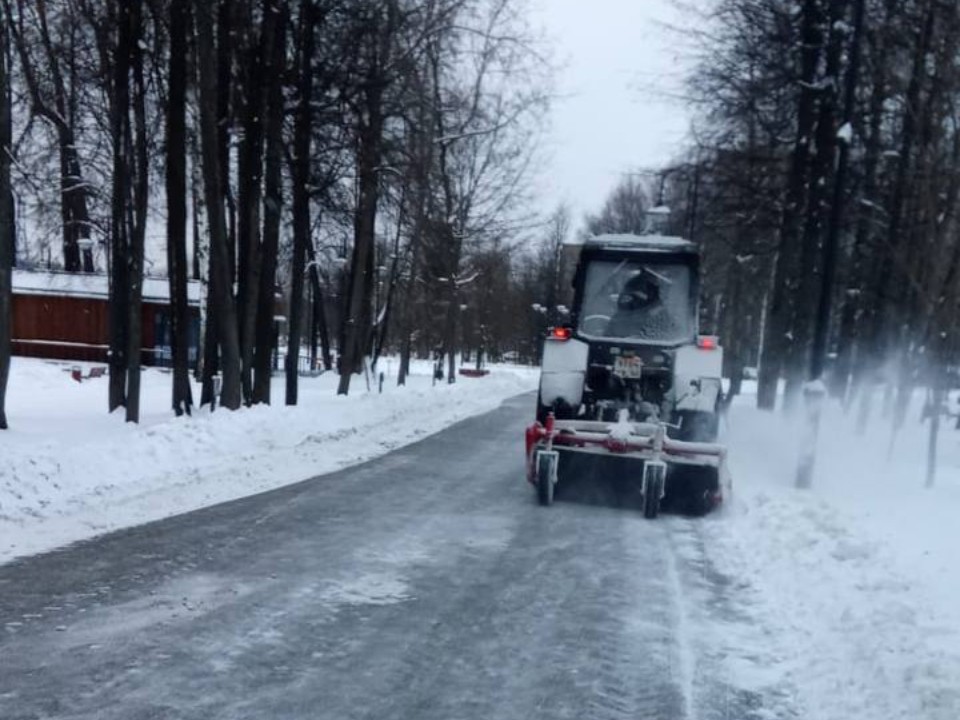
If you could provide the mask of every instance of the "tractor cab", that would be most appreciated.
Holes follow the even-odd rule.
[[[592,340],[644,345],[675,346],[695,341],[697,331],[696,312],[698,288],[696,282],[698,258],[694,245],[684,240],[658,236],[607,235],[591,238],[583,247],[574,283],[575,288],[574,321],[579,334]]]
[[[665,422],[678,426],[671,431],[690,439],[712,440],[715,432],[705,426],[715,424],[715,406],[719,397],[720,349],[698,337],[697,313],[699,256],[695,245],[682,239],[663,236],[603,235],[590,238],[583,246],[574,279],[575,296],[568,335],[573,344],[562,347],[553,339],[546,340],[541,388],[540,420],[551,410],[559,420],[580,417],[613,422],[621,410],[627,410],[631,420]],[[692,416],[685,405],[690,388],[682,384],[701,381],[684,369],[695,355],[698,374],[704,364],[710,365],[709,374],[715,376],[717,393],[708,393],[709,416]],[[583,357],[582,383],[568,374],[556,375],[555,370],[575,353]]]
[[[695,244],[680,238],[652,235],[601,235],[590,238],[583,244],[574,278],[574,299],[569,325],[555,328],[544,342],[536,423],[528,436],[528,456],[548,446],[548,458],[603,451],[638,461],[642,467],[664,468],[662,494],[667,486],[682,487],[699,503],[712,504],[720,497],[719,464],[724,452],[716,443],[721,395],[722,352],[715,338],[698,335],[699,256]],[[681,481],[678,466],[696,466],[695,481]],[[549,470],[555,484],[558,465]],[[648,500],[654,496],[647,489],[642,492]]]

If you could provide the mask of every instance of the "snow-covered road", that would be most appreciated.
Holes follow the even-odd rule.
[[[705,545],[705,528],[724,518],[643,520],[635,510],[562,502],[549,509],[538,508],[522,478],[521,429],[531,414],[529,395],[379,459],[332,475],[98,538],[76,546],[0,566],[0,716],[6,719],[271,718],[484,718],[641,718],[706,720],[797,717],[794,690],[764,676],[773,632],[755,620],[736,580],[718,572]]]

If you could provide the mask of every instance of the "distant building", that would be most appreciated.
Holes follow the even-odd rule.
[[[13,304],[12,338],[14,355],[72,361],[107,362],[109,340],[108,277],[103,274],[85,274],[14,269],[12,286]],[[171,360],[169,299],[169,284],[167,279],[145,278],[143,282],[142,335],[141,362],[145,365],[169,365]],[[191,363],[196,362],[199,330],[201,286],[199,282],[191,280],[188,284],[188,300],[191,323],[189,356]]]

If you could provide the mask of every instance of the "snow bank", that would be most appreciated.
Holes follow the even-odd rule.
[[[151,368],[143,374],[142,425],[125,425],[120,414],[106,414],[107,377],[77,383],[70,379],[68,366],[15,357],[9,386],[8,413],[12,428],[0,434],[0,562],[114,530],[282,486],[374,457],[447,427],[451,423],[496,407],[506,398],[535,388],[537,374],[533,369],[498,367],[486,378],[458,378],[456,385],[432,384],[428,363],[415,368],[406,388],[395,387],[395,362],[384,361],[388,376],[382,395],[367,391],[362,378],[355,380],[350,397],[337,397],[335,374],[301,379],[299,407],[283,407],[282,377],[275,381],[272,407],[261,406],[236,412],[198,412],[191,418],[174,418],[169,410],[170,375]]]
[[[744,609],[761,623],[773,654],[766,653],[769,688],[793,687],[805,717],[821,720],[857,718],[931,720],[956,720],[960,715],[960,562],[957,555],[957,518],[960,513],[960,434],[947,422],[941,436],[941,462],[937,488],[924,489],[927,426],[919,424],[919,399],[891,451],[889,423],[877,420],[863,437],[854,432],[854,422],[833,405],[826,410],[821,431],[813,490],[794,490],[799,427],[781,417],[755,411],[751,396],[731,409],[728,432],[735,497],[726,510],[704,524],[711,560],[723,574],[735,579]]]

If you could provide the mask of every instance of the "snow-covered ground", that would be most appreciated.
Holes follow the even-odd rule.
[[[276,404],[237,411],[197,411],[192,418],[175,418],[169,408],[171,375],[152,368],[143,374],[141,425],[124,424],[122,413],[106,414],[107,377],[74,382],[66,365],[14,357],[7,406],[11,430],[0,433],[0,563],[110,531],[282,486],[369,459],[438,431],[456,421],[495,408],[506,398],[535,388],[537,371],[520,367],[495,367],[489,376],[477,379],[460,377],[455,385],[433,384],[428,363],[416,364],[405,388],[396,388],[396,360],[381,361],[387,375],[383,395],[367,391],[363,378],[355,378],[350,397],[335,396],[337,377],[332,373],[300,380],[300,403],[296,408],[283,406],[283,378],[276,378],[272,392]]]
[[[734,501],[704,524],[709,555],[716,568],[730,579],[745,611],[754,617],[759,631],[754,636],[729,638],[731,658],[741,676],[745,663],[754,668],[758,685],[797,693],[788,704],[803,707],[811,720],[866,718],[873,720],[956,720],[960,715],[960,432],[948,420],[942,428],[937,486],[924,489],[928,425],[919,422],[922,399],[918,394],[909,419],[890,452],[890,423],[877,417],[864,435],[856,434],[854,412],[847,418],[837,406],[828,407],[822,425],[814,486],[807,491],[793,489],[799,427],[788,419],[754,410],[754,397],[745,396],[731,409],[728,430],[734,488]]]
[[[799,426],[781,415],[757,412],[751,395],[743,395],[731,409],[726,432],[735,492],[724,510],[695,524],[711,566],[727,579],[725,601],[738,612],[728,626],[715,620],[700,630],[725,649],[727,669],[740,685],[753,683],[773,705],[765,710],[770,718],[801,717],[807,720],[956,720],[960,714],[960,434],[949,421],[942,426],[937,486],[924,488],[927,426],[919,422],[922,396],[916,398],[908,421],[891,448],[889,422],[877,417],[862,436],[855,433],[855,418],[830,405],[823,420],[814,486],[806,491],[793,488]],[[432,387],[428,365],[419,366],[406,389],[396,389],[391,364],[384,394],[368,393],[360,379],[348,399],[334,396],[335,376],[302,379],[300,407],[278,405],[174,419],[168,410],[169,375],[153,369],[144,374],[143,422],[138,428],[104,412],[107,378],[74,383],[63,366],[15,358],[8,403],[13,430],[0,434],[0,562],[104,532],[273,488],[367,459],[498,405],[504,398],[534,388],[538,372],[523,368],[496,368],[491,376]],[[282,379],[277,380],[274,397],[282,401]]]

